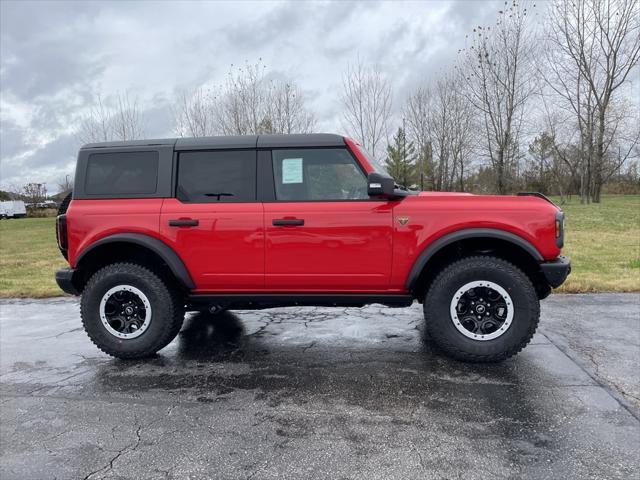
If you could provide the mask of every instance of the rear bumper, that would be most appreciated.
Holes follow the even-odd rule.
[[[571,266],[570,259],[560,255],[556,260],[540,263],[542,273],[543,273],[547,281],[552,288],[556,288],[562,285],[571,271]]]
[[[80,295],[80,293],[74,284],[74,277],[76,273],[75,269],[68,268],[59,270],[55,273],[55,278],[58,285],[64,292],[75,296]]]

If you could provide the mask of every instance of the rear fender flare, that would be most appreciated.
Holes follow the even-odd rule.
[[[195,285],[186,267],[183,262],[173,249],[160,240],[145,234],[133,233],[124,233],[118,234],[110,235],[99,240],[92,244],[80,253],[76,260],[76,265],[79,266],[84,258],[91,252],[104,245],[111,243],[130,243],[142,246],[150,250],[160,257],[166,263],[173,274],[180,284],[187,290],[193,290]]]

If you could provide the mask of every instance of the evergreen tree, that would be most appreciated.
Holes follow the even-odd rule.
[[[392,144],[387,146],[387,157],[385,161],[388,173],[393,177],[397,184],[408,187],[415,183],[416,171],[416,166],[415,162],[416,156],[414,144],[407,139],[405,130],[400,127],[394,136]]]
[[[432,144],[429,140],[422,148],[418,148],[416,156],[415,182],[422,191],[434,190],[436,181],[434,177],[435,167],[433,160]]]

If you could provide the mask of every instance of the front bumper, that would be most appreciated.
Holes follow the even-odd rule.
[[[75,296],[80,295],[80,293],[74,284],[74,277],[77,271],[75,269],[68,268],[59,270],[55,274],[55,278],[58,285],[64,292]]]
[[[570,259],[564,256],[560,256],[552,261],[540,263],[542,273],[543,273],[547,281],[552,288],[556,288],[562,285],[571,271],[571,266]]]

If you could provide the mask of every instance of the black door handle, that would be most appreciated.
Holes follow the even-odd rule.
[[[180,227],[187,227],[198,226],[200,222],[196,219],[172,219],[174,220],[169,220],[169,226]]]
[[[304,225],[304,219],[273,219],[272,221],[272,225],[277,226],[300,226]]]

